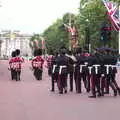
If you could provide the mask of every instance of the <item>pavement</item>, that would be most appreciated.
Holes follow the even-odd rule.
[[[50,92],[51,81],[47,74],[47,70],[45,67],[43,74],[43,80],[41,81],[36,81],[34,77],[31,70],[29,69],[30,65],[31,65],[29,61],[25,61],[23,65],[23,67],[21,77],[21,81],[15,82],[17,81],[12,81],[10,77],[10,71],[8,71],[8,61],[0,60],[0,113],[0,120],[119,120],[120,118],[120,96],[114,97],[113,98],[113,94],[111,90],[111,94],[101,98],[91,99],[87,97],[91,94],[86,93],[84,89],[83,90],[82,94],[76,94],[75,89],[74,92],[69,92],[66,94],[60,95],[59,96],[57,88],[54,93]],[[116,78],[120,86],[120,80],[119,82],[120,75],[120,71],[116,76]]]

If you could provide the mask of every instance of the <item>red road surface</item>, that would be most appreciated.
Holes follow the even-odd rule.
[[[92,99],[88,98],[89,94],[83,91],[83,93],[81,94],[76,94],[74,90],[74,93],[68,92],[68,94],[59,95],[57,89],[55,93],[51,93],[50,90],[50,79],[47,75],[46,69],[45,71],[44,69],[43,81],[39,81],[35,80],[29,68],[30,64],[27,60],[24,64],[24,68],[22,72],[21,81],[17,82],[15,81],[11,81],[10,77],[10,73],[7,69],[8,66],[7,61],[0,61],[0,120],[119,120],[120,118],[120,95],[115,98],[111,94],[99,99],[100,98]],[[117,76],[117,80],[119,80],[119,73]]]

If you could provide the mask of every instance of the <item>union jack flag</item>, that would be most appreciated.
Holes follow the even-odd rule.
[[[111,21],[112,25],[116,31],[120,31],[120,24],[119,13],[119,9],[117,3],[107,0],[102,0],[102,1],[107,9],[109,17]]]
[[[68,30],[68,32],[70,32],[72,36],[76,35],[76,31],[77,32],[75,27],[71,27],[65,24],[64,25]]]
[[[78,39],[77,41],[78,36],[78,32],[76,28],[75,27],[75,26],[72,27],[65,24],[64,25],[67,29],[70,34],[71,34],[72,40],[72,44],[73,48],[76,48],[78,44]]]
[[[44,37],[40,36],[41,41],[42,45],[42,49],[45,49],[45,41]]]
[[[34,46],[37,48],[39,48],[39,41],[38,40],[34,40]]]

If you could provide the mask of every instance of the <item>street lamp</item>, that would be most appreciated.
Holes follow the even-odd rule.
[[[100,38],[102,43],[103,41],[103,46],[105,47],[107,42],[111,40],[111,27],[108,23],[104,22],[103,22],[101,26],[100,33]]]

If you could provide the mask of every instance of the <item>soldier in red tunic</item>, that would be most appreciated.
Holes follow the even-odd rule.
[[[13,56],[9,62],[10,66],[11,73],[12,77],[12,81],[14,78],[16,81],[20,80],[21,69],[21,65],[24,60],[22,60],[24,59],[20,57],[20,50],[19,49],[15,49],[17,50],[13,52],[12,55]]]
[[[43,68],[44,60],[41,56],[42,54],[42,50],[40,49],[36,50],[35,49],[34,56],[35,56],[32,61],[32,67],[34,71],[34,75],[37,80],[42,80],[42,76]]]
[[[15,76],[16,74],[16,81],[20,80],[21,70],[21,66],[24,61],[24,59],[20,57],[20,50],[18,49],[16,49],[16,56],[14,60],[14,64],[16,72]]]
[[[51,49],[49,53],[49,54],[46,58],[47,65],[48,71],[48,75],[51,76],[52,74],[52,61],[54,57],[53,55],[53,51]]]
[[[11,59],[9,61],[9,68],[8,68],[11,72],[11,79],[14,80],[15,79],[15,75],[14,62],[16,56],[16,52],[14,51],[13,50],[11,57]]]

